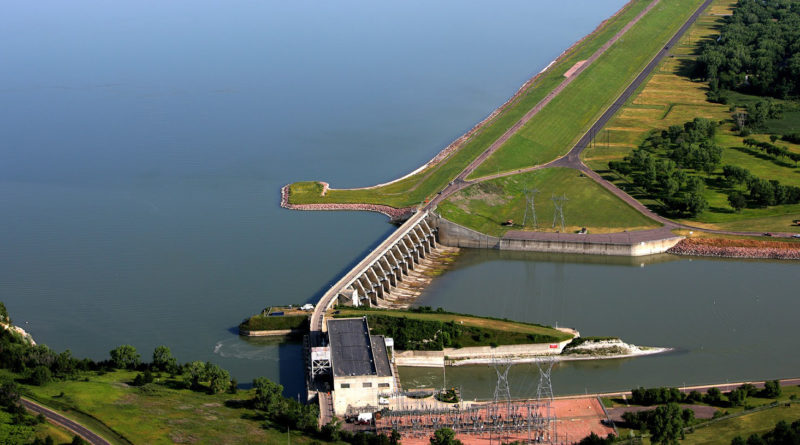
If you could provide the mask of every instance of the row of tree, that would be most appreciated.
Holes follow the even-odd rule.
[[[745,138],[743,141],[746,147],[755,148],[774,158],[782,158],[780,159],[789,158],[797,165],[800,160],[800,153],[790,152],[786,146],[777,146],[767,142],[763,142],[750,138]],[[772,138],[773,143],[777,139],[777,136],[773,135]]]
[[[719,388],[712,387],[704,394],[696,390],[687,393],[673,387],[669,388],[665,387],[647,388],[640,387],[631,391],[631,402],[638,405],[647,406],[674,403],[705,403],[709,405],[722,407],[727,406],[743,406],[747,397],[778,398],[782,392],[779,380],[770,380],[764,382],[764,388],[760,390],[752,384],[744,384],[728,392],[726,401]]]
[[[800,3],[793,1],[781,1],[739,0],[731,16],[725,18],[718,37],[704,42],[695,67],[694,76],[708,80],[712,93],[725,89],[781,98],[800,97],[800,12]]]
[[[703,195],[705,188],[705,182],[702,178],[689,174],[688,169],[710,173],[718,168],[722,155],[722,149],[713,142],[717,124],[707,119],[697,118],[682,125],[674,125],[659,133],[652,134],[623,161],[613,161],[608,164],[611,169],[630,177],[635,185],[642,188],[650,195],[661,200],[665,205],[665,213],[676,216],[695,216],[708,208],[708,204]]]
[[[725,165],[722,170],[726,182],[732,188],[742,185],[746,187],[747,195],[737,190],[732,191],[728,196],[729,204],[737,211],[747,207],[763,207],[775,205],[800,203],[800,187],[782,185],[778,180],[768,180],[754,176],[747,169],[737,166]]]

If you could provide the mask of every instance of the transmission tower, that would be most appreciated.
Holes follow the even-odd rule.
[[[553,228],[555,228],[558,220],[560,220],[561,230],[564,231],[565,229],[565,219],[563,211],[564,202],[568,201],[566,195],[558,196],[552,195],[551,198],[553,202],[554,208],[554,213]]]
[[[505,402],[510,402],[511,398],[510,392],[510,388],[508,380],[508,375],[512,362],[508,359],[499,359],[495,357],[492,361],[492,363],[497,375],[497,381],[494,396],[494,404],[497,405],[503,398]]]
[[[527,217],[528,217],[529,209],[533,220],[533,225],[534,229],[538,228],[538,224],[536,216],[535,207],[535,195],[540,191],[537,189],[529,189],[528,187],[524,187],[524,192],[526,203],[525,211],[523,219],[523,229],[526,225]]]

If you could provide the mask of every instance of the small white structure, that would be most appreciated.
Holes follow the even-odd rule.
[[[310,304],[306,304],[300,307],[301,310],[306,311],[310,311],[314,309],[314,305],[309,303]]]

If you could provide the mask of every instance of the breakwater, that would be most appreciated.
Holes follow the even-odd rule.
[[[400,220],[414,212],[414,208],[409,207],[403,208],[397,208],[385,205],[367,204],[324,203],[304,204],[292,204],[290,201],[290,185],[287,184],[281,188],[281,207],[292,210],[315,211],[367,211],[380,213],[389,217],[393,220]],[[327,184],[323,182],[323,196],[328,188]]]
[[[729,258],[771,259],[800,260],[800,243],[775,242],[751,240],[739,240],[700,238],[692,238],[683,240],[668,250],[667,253],[679,255],[699,256]]]

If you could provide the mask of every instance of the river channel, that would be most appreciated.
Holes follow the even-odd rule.
[[[302,389],[301,356],[298,344],[245,340],[236,335],[235,326],[242,318],[273,304],[313,301],[342,273],[393,229],[380,214],[292,212],[279,208],[278,188],[294,180],[325,179],[335,186],[364,186],[386,181],[413,170],[505,101],[520,85],[624,4],[625,0],[509,1],[502,4],[454,1],[241,2],[190,1],[114,3],[80,0],[72,2],[15,2],[0,17],[0,228],[0,295],[17,323],[52,348],[102,360],[118,344],[132,344],[147,358],[156,345],[168,344],[180,361],[211,360],[230,370],[241,383],[262,375],[281,381],[291,396]],[[785,375],[798,368],[788,318],[798,310],[788,289],[799,269],[790,264],[680,260],[645,267],[587,263],[583,258],[509,258],[493,253],[469,252],[425,294],[424,304],[576,327],[586,334],[617,335],[636,343],[678,347],[675,355],[602,364],[567,365],[555,375],[557,392],[625,386],[640,372],[643,383],[681,381],[679,365],[695,380]],[[425,384],[427,378],[409,370],[403,378]],[[713,300],[726,309],[714,313]]]

